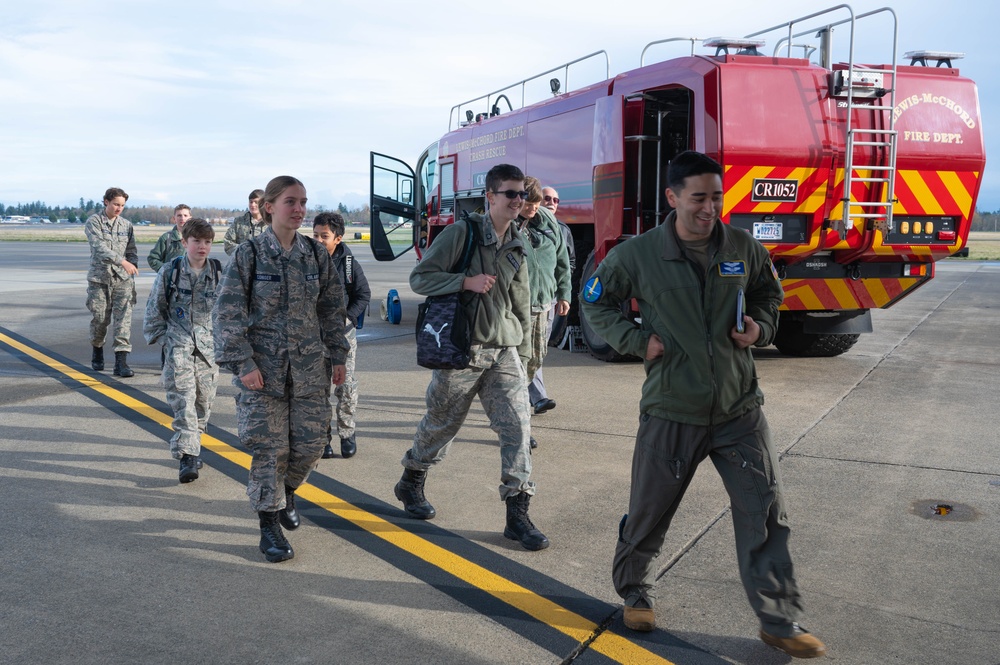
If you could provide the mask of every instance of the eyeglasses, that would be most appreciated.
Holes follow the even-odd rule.
[[[549,202],[557,204],[559,204],[560,200],[558,197],[555,197],[547,195],[543,197],[544,202],[549,203]]]
[[[494,194],[503,194],[507,198],[512,200],[519,197],[523,200],[527,199],[529,195],[527,191],[518,191],[509,189],[504,191],[500,191],[494,190]]]

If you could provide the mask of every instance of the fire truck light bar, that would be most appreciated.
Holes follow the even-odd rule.
[[[906,52],[903,57],[911,59],[911,65],[918,65],[928,66],[927,60],[935,62],[938,67],[944,66],[951,68],[951,60],[958,60],[964,58],[965,53],[961,52],[931,51],[929,50],[918,50]]]
[[[735,38],[714,37],[703,40],[703,47],[712,48],[716,48],[716,55],[722,53],[729,54],[729,48],[739,49],[735,55],[760,55],[757,47],[762,47],[767,43],[763,40]]]

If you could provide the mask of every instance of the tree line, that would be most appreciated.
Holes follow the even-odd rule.
[[[45,218],[54,223],[61,219],[65,219],[70,223],[84,223],[90,216],[104,211],[103,201],[85,200],[81,197],[77,206],[49,206],[40,201],[5,206],[0,202],[0,211],[6,216],[24,216]],[[127,206],[122,215],[134,224],[145,222],[161,225],[170,224],[174,213],[174,206]],[[370,213],[367,205],[354,209],[350,209],[342,203],[335,208],[330,209],[322,205],[308,211],[310,217],[321,212],[332,211],[341,212],[348,226],[365,226],[369,224]],[[227,220],[244,213],[246,209],[237,209],[197,206],[191,205],[192,216],[204,218],[208,220]]]

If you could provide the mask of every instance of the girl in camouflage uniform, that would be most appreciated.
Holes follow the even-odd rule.
[[[241,390],[237,400],[237,422],[240,439],[253,453],[247,492],[253,509],[259,513],[261,533],[260,549],[270,563],[290,559],[294,554],[280,527],[296,529],[300,522],[294,503],[294,490],[304,483],[323,452],[329,419],[331,382],[339,386],[345,379],[345,358],[349,347],[344,335],[345,315],[343,287],[324,247],[297,232],[306,217],[306,190],[300,181],[287,175],[269,181],[261,205],[267,230],[238,247],[226,271],[213,315],[216,362],[234,373],[233,384]]]

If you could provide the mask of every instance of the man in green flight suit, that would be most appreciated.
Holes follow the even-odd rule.
[[[788,548],[790,534],[771,434],[761,409],[762,399],[750,346],[768,346],[774,338],[783,291],[766,249],[744,231],[720,222],[723,200],[722,167],[708,156],[689,150],[676,156],[669,165],[666,197],[673,210],[660,226],[613,248],[581,290],[581,307],[591,327],[619,352],[644,358],[646,373],[640,404],[640,421],[633,458],[629,512],[621,522],[613,567],[613,582],[624,603],[624,623],[633,630],[648,631],[655,627],[653,604],[654,565],[672,519],[699,463],[710,456],[730,496],[740,575],[752,608],[761,620],[760,639],[796,658],[824,655],[825,645],[798,625],[803,609]],[[639,303],[641,324],[624,316],[622,305],[632,299]]]

